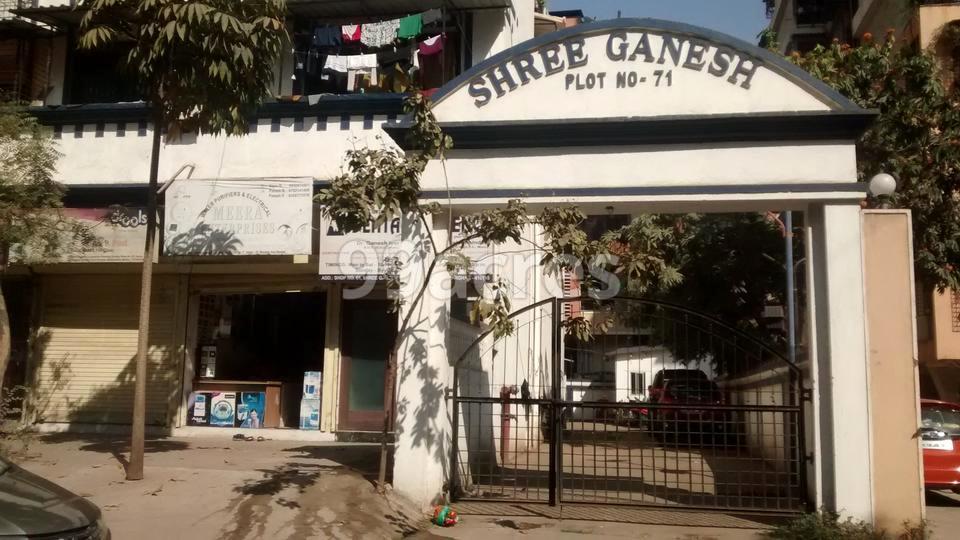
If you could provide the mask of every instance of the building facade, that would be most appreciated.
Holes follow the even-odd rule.
[[[293,49],[277,66],[276,90],[242,139],[190,135],[162,146],[160,172],[164,185],[161,241],[155,264],[147,417],[158,432],[191,435],[214,429],[277,428],[287,437],[323,440],[378,430],[383,418],[383,366],[398,325],[378,278],[384,260],[405,247],[413,287],[431,261],[423,237],[440,250],[460,233],[457,217],[520,198],[535,212],[548,205],[575,204],[593,216],[786,210],[804,214],[807,351],[795,362],[695,311],[676,319],[722,348],[706,351],[711,370],[688,363],[677,369],[699,373],[708,395],[725,394],[724,403],[648,405],[659,412],[643,425],[609,413],[631,410],[644,385],[689,351],[657,347],[647,322],[611,335],[610,347],[577,348],[561,331],[575,312],[593,320],[602,311],[564,296],[562,280],[540,267],[542,231],[529,225],[517,245],[469,247],[497,282],[508,284],[516,310],[514,334],[498,338],[469,321],[463,295],[453,296],[450,280],[439,280],[410,316],[414,323],[401,340],[393,479],[396,488],[424,505],[453,497],[550,502],[603,502],[789,513],[824,507],[872,522],[878,516],[872,448],[871,401],[861,202],[865,192],[856,175],[855,141],[874,117],[775,54],[710,30],[643,18],[586,23],[535,37],[533,1],[461,0],[453,11],[445,1],[370,2],[290,2]],[[41,429],[121,429],[129,422],[136,344],[139,265],[150,133],[145,107],[108,68],[115,59],[80,54],[75,48],[77,14],[70,6],[42,5],[16,9],[17,18],[41,22],[44,34],[16,39],[46,40],[49,76],[32,112],[50,131],[62,153],[57,178],[68,186],[67,213],[103,227],[104,249],[24,265],[4,279],[16,282],[18,319],[29,321],[22,378],[32,389],[25,420]],[[410,120],[401,113],[402,93],[376,91],[374,73],[415,55],[438,120],[456,144],[443,162],[430,162],[422,178],[422,199],[445,206],[428,231],[401,219],[346,236],[321,219],[313,192],[340,172],[346,150],[363,144],[404,147]],[[373,50],[376,66],[347,70],[342,93],[329,91],[335,74],[311,68],[319,55],[338,65],[346,50],[318,48],[316,36],[419,13],[423,34]],[[695,458],[659,427],[713,413],[710,423],[734,429],[697,451],[697,472],[675,465]],[[614,440],[617,454],[598,461],[595,444]],[[677,308],[625,299],[657,314]]]

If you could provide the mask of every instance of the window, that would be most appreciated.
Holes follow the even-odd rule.
[[[645,374],[637,372],[630,372],[630,393],[634,395],[640,395],[644,394],[646,385],[645,382]]]

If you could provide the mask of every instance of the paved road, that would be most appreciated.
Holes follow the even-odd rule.
[[[927,518],[933,539],[949,539],[958,537],[960,529],[960,495],[944,491],[927,492],[926,500],[927,508]]]

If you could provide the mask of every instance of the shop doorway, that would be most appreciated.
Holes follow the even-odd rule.
[[[324,352],[326,294],[317,292],[259,294],[203,294],[199,299],[195,377],[188,416],[188,424],[216,427],[319,429],[320,397]],[[313,411],[304,415],[305,405]]]
[[[344,301],[342,313],[340,409],[339,427],[340,431],[378,431],[383,428],[385,368],[388,356],[396,337],[397,319],[388,300],[364,300]]]

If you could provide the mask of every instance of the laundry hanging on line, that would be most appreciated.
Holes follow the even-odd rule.
[[[341,27],[328,25],[324,25],[315,27],[312,42],[314,47],[337,47],[343,44],[343,37]]]
[[[324,68],[342,72],[347,72],[351,70],[368,69],[375,69],[378,64],[376,54],[371,53],[369,54],[347,55],[328,55],[324,64]]]
[[[427,56],[438,54],[444,50],[444,43],[446,38],[444,34],[441,34],[425,40],[419,44],[419,51],[420,55]]]
[[[342,25],[341,30],[342,38],[344,43],[350,43],[359,42],[361,38],[361,25],[357,24],[351,25]]]
[[[398,29],[398,38],[404,39],[415,38],[422,32],[423,24],[422,16],[419,14],[414,14],[400,19]]]
[[[375,23],[366,23],[361,26],[361,43],[370,47],[380,47],[392,44],[397,39],[400,22],[399,18]]]

